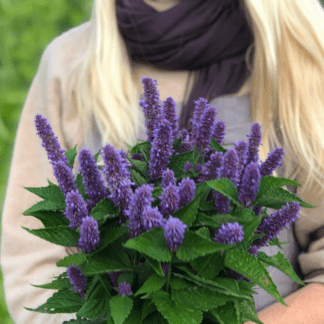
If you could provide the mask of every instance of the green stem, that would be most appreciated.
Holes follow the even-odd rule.
[[[172,257],[171,260],[168,265],[169,265],[168,270],[167,284],[166,291],[169,292],[169,288],[171,275],[172,263]]]
[[[210,256],[199,270],[196,275],[199,276],[200,274],[205,268],[209,262],[213,255],[212,253]]]
[[[99,278],[99,279],[107,293],[109,297],[112,297],[111,294],[107,288],[102,278],[101,277],[100,275]]]

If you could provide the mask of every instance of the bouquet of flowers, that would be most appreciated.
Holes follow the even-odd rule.
[[[251,289],[257,284],[287,307],[265,267],[276,267],[298,283],[303,284],[282,252],[270,257],[258,249],[263,246],[276,245],[282,248],[277,236],[283,227],[287,227],[299,217],[300,206],[314,208],[286,189],[285,185],[300,186],[296,181],[271,175],[281,163],[284,153],[283,149],[277,148],[268,155],[267,159],[259,164],[259,146],[261,142],[261,126],[257,123],[253,124],[247,141],[234,143],[234,148],[224,148],[225,123],[216,119],[217,111],[203,97],[196,101],[191,131],[179,130],[174,101],[171,97],[161,104],[156,80],[146,77],[142,79],[144,87],[144,96],[140,103],[146,119],[147,141],[129,147],[128,153],[108,144],[93,156],[88,149],[82,149],[78,155],[80,174],[74,175],[73,168],[77,154],[76,147],[66,152],[61,147],[46,118],[38,114],[35,119],[37,132],[48,155],[58,186],[49,181],[48,187],[26,189],[44,199],[27,210],[24,214],[38,218],[45,227],[34,230],[23,228],[28,232],[55,244],[67,247],[77,247],[76,252],[57,262],[57,267],[68,268],[51,282],[36,287],[59,290],[42,305],[35,309],[25,308],[31,311],[51,314],[60,313],[76,313],[76,319],[64,323],[137,324],[143,323],[196,324],[205,323],[240,324],[250,320],[259,324],[252,295],[257,293]],[[268,216],[267,208],[278,210]],[[98,162],[101,155],[103,163]]]

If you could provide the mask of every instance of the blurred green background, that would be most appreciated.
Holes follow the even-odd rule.
[[[0,0],[0,7],[0,60],[0,184],[0,213],[2,209],[16,129],[24,102],[39,64],[42,53],[48,44],[56,37],[73,27],[77,26],[90,19],[92,5],[95,0]],[[2,285],[2,276],[0,271],[0,324],[13,324],[5,306]],[[324,0],[320,0],[323,5]]]
[[[56,37],[68,30],[90,19],[93,0],[0,0],[0,119],[0,214],[2,209],[15,135],[20,115],[29,89],[38,67],[41,56],[47,45]],[[13,324],[5,306],[2,284],[2,275],[0,269],[0,324]]]

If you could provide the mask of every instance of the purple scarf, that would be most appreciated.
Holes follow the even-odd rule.
[[[254,39],[238,0],[182,0],[179,4],[164,12],[158,12],[141,0],[117,0],[117,13],[119,28],[128,49],[133,60],[150,63],[166,69],[187,70],[199,70],[199,76],[192,89],[188,102],[183,106],[180,118],[180,128],[190,128],[189,122],[193,114],[194,108],[194,101],[203,96],[209,101],[218,96],[237,92],[243,84],[248,74],[245,59],[246,51]]]

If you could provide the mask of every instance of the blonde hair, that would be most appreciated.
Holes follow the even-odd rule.
[[[265,160],[268,152],[276,146],[285,148],[285,177],[295,178],[299,174],[307,172],[307,179],[303,186],[314,192],[320,187],[324,188],[324,133],[323,129],[324,115],[324,78],[324,12],[318,0],[243,0],[242,4],[249,24],[254,34],[254,53],[251,72],[251,98],[252,120],[262,125],[263,141],[261,148],[261,159]],[[102,145],[109,142],[116,147],[123,148],[125,142],[131,143],[143,122],[139,104],[139,95],[132,75],[131,64],[124,42],[118,30],[115,0],[95,0],[91,20],[90,37],[83,57],[74,70],[71,80],[69,93],[73,97],[80,116],[86,127],[93,114],[102,135]],[[250,58],[247,54],[247,64],[250,65]]]

